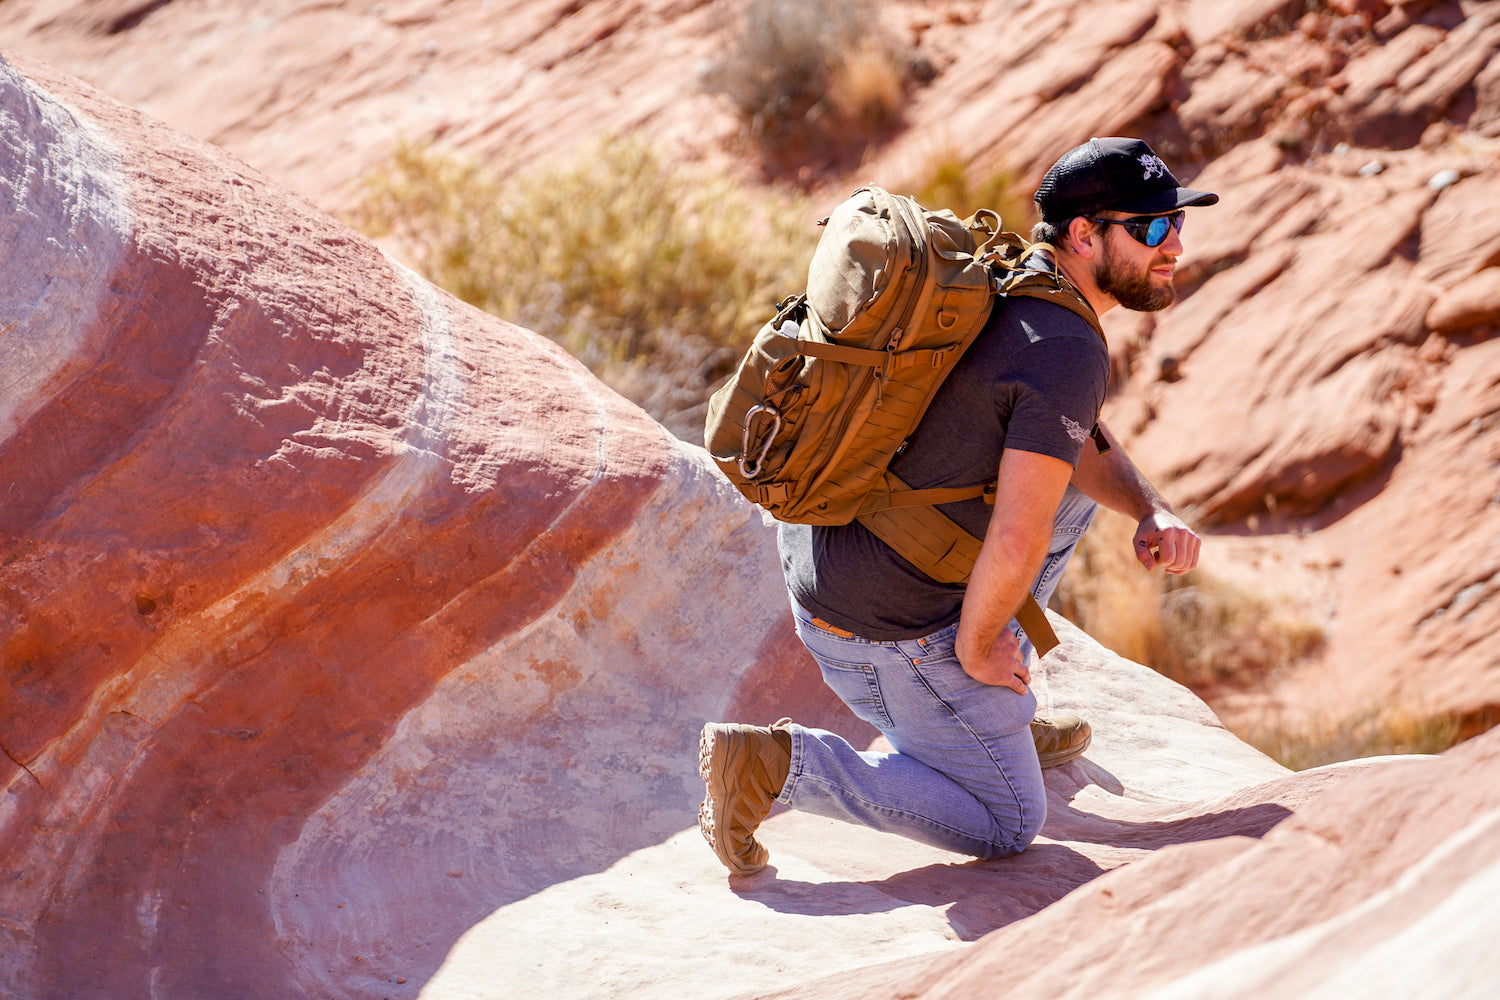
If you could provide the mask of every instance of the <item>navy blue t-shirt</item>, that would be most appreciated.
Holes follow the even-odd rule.
[[[891,471],[911,488],[967,487],[994,480],[1003,449],[1010,448],[1052,456],[1075,465],[1104,400],[1109,370],[1108,349],[1087,322],[1062,306],[1031,298],[1000,300],[986,327],[944,382],[904,451],[891,463]],[[921,637],[958,619],[965,585],[933,582],[860,524],[826,527],[782,523],[778,535],[782,564],[792,596],[818,618],[867,638],[888,641]],[[940,510],[977,537],[984,538],[991,508],[978,498],[940,506]]]

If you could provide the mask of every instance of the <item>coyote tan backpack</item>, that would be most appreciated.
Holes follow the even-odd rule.
[[[981,543],[932,505],[993,494],[993,482],[965,488],[910,490],[887,467],[917,425],[953,365],[982,330],[996,302],[1008,295],[1043,297],[1070,308],[1099,329],[1097,317],[1079,293],[1056,273],[1020,267],[1032,245],[1002,229],[999,215],[987,209],[962,222],[951,211],[928,211],[911,198],[864,186],[832,212],[812,258],[806,294],[788,298],[755,337],[736,374],[710,400],[704,442],[719,468],[745,496],[787,522],[837,526],[858,520],[929,577],[940,582],[966,582]],[[1044,616],[1032,600],[1020,622],[1041,654],[1057,643]]]

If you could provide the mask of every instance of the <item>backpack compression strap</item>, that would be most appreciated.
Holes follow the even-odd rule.
[[[913,490],[887,470],[883,490],[873,490],[856,519],[925,575],[941,583],[967,583],[982,542],[933,506],[983,496],[993,504],[994,483],[974,487]],[[1078,290],[1055,270],[1041,271],[1017,266],[1037,248],[1023,244],[1018,255],[1007,263],[996,291],[1005,296],[1033,297],[1056,303],[1080,316],[1105,340],[1097,315]],[[828,343],[801,342],[798,353],[835,361],[882,369],[893,361],[887,352]],[[1060,644],[1036,597],[1028,592],[1015,618],[1041,656]],[[947,361],[943,351],[927,351],[896,355],[902,365],[921,363],[940,367]],[[998,215],[990,238],[975,255],[982,258],[1000,247],[1007,235],[1000,232]],[[1101,455],[1110,448],[1096,423],[1093,433]]]
[[[999,283],[998,291],[1005,296],[1031,297],[1054,303],[1068,309],[1086,321],[1107,346],[1107,341],[1097,314],[1080,292],[1053,265],[1045,271],[1022,266],[1023,262],[1039,250],[1055,253],[1049,244],[1035,244],[1026,249],[1005,272]],[[1044,254],[1043,259],[1051,260]]]
[[[949,356],[962,348],[952,347],[945,349],[918,349],[895,352],[807,340],[798,341],[797,351],[800,355],[852,365],[859,365],[881,370],[887,375],[911,367],[943,368]]]
[[[928,500],[921,506],[890,505],[884,508],[861,512],[857,520],[924,574],[940,583],[967,583],[982,542],[930,504],[952,500]],[[1043,610],[1032,594],[1028,593],[1015,617],[1041,657],[1060,643]],[[885,475],[886,492],[899,497],[948,492],[962,495],[951,499],[965,499],[984,494],[986,487],[947,490],[911,490],[888,470]]]

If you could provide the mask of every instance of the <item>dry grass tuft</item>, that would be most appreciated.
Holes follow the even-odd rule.
[[[807,264],[817,237],[812,211],[803,199],[774,192],[751,193],[725,178],[695,175],[665,162],[643,139],[612,137],[562,159],[502,179],[477,163],[422,145],[402,145],[390,163],[367,177],[364,199],[351,220],[373,236],[391,236],[423,275],[466,301],[556,340],[617,389],[688,440],[701,438],[701,415],[692,421],[713,383],[730,371],[756,328],[770,316],[778,299],[805,286]]]
[[[1320,651],[1326,638],[1320,627],[1296,616],[1291,610],[1217,579],[1202,569],[1181,578],[1143,571],[1130,552],[1134,526],[1113,512],[1101,511],[1094,527],[1082,540],[1053,605],[1104,645],[1198,691],[1220,684],[1244,686]]]
[[[1392,754],[1440,754],[1460,741],[1460,720],[1445,714],[1428,714],[1413,706],[1393,705],[1369,709],[1349,717],[1333,717],[1330,712],[1316,718],[1293,719],[1283,716],[1269,715],[1245,727],[1240,737],[1291,770],[1302,770],[1340,761]]]
[[[1102,510],[1093,528],[1084,537],[1052,605],[1106,646],[1212,698],[1215,689],[1252,687],[1268,676],[1318,654],[1326,642],[1322,629],[1283,606],[1218,580],[1200,569],[1187,576],[1167,578],[1142,571],[1129,550],[1134,526],[1118,515]],[[1234,727],[1241,738],[1290,769],[1299,770],[1344,760],[1388,754],[1439,753],[1494,723],[1488,712],[1471,719],[1427,711],[1417,705],[1384,705],[1347,714],[1330,709],[1314,716],[1270,712]]]
[[[1319,653],[1327,640],[1322,628],[1300,617],[1290,610],[1202,573],[1195,582],[1173,577],[1160,601],[1161,632],[1150,647],[1151,663],[1162,673],[1191,687],[1203,688],[1222,683],[1242,685],[1255,682],[1277,670]]]
[[[899,63],[888,45],[867,36],[854,50],[842,54],[832,68],[828,85],[827,100],[837,122],[850,123],[872,132],[888,130],[900,124],[906,99],[906,69]]]
[[[819,159],[836,163],[857,158],[871,141],[901,125],[912,75],[911,62],[881,27],[873,0],[750,0],[721,58],[702,74],[701,83],[706,92],[728,96],[758,144],[767,165],[780,170]]]

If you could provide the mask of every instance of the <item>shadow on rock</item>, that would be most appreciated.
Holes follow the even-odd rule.
[[[878,880],[813,883],[781,878],[774,865],[752,878],[731,881],[736,895],[782,913],[815,916],[843,915],[886,912],[914,905],[942,909],[960,940],[973,940],[1038,911],[1107,871],[1082,853],[1061,844],[1039,844],[1020,855],[1006,859],[955,864],[933,864]]]

